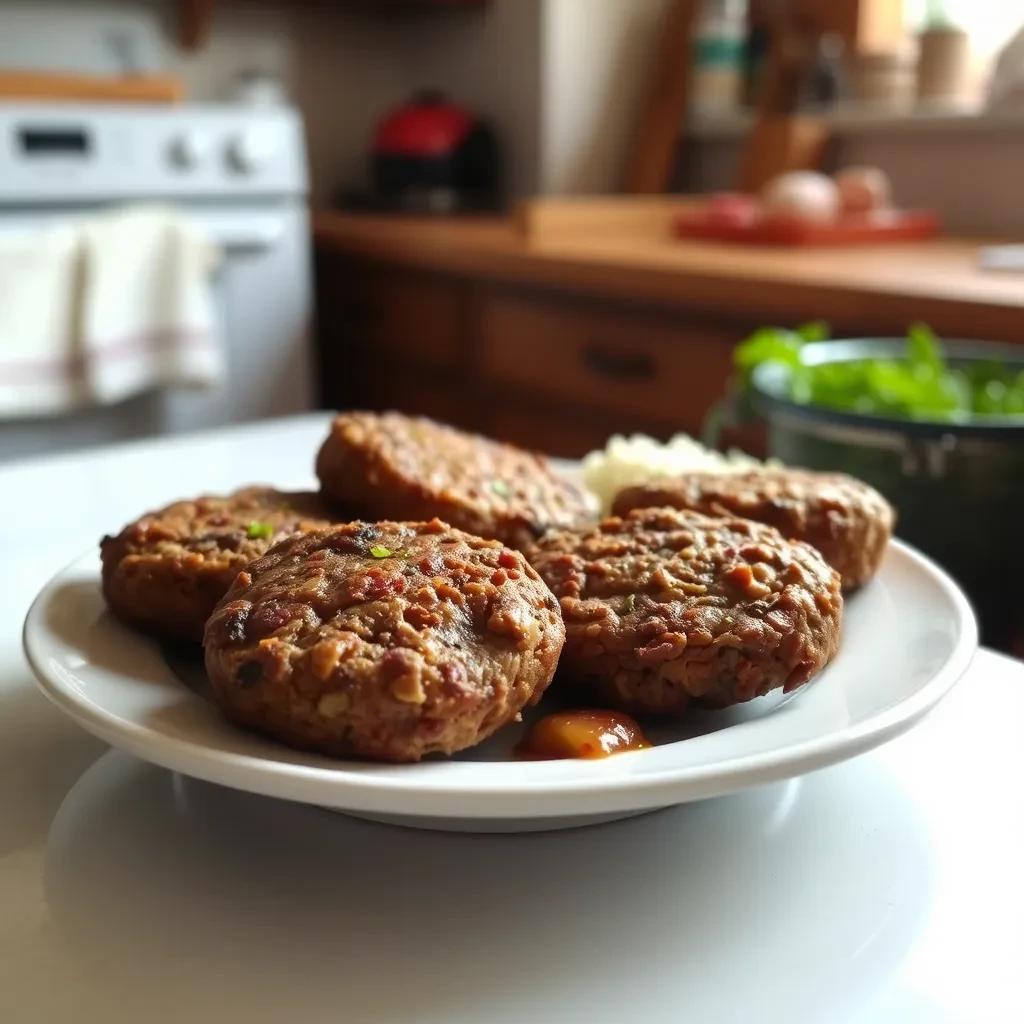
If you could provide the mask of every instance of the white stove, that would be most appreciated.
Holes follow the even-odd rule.
[[[309,326],[312,300],[306,164],[301,120],[293,109],[202,105],[165,106],[28,103],[0,103],[0,232],[23,232],[108,206],[139,202],[170,202],[186,211],[224,251],[215,284],[216,300],[227,348],[227,384],[214,392],[168,391],[144,395],[125,403],[57,417],[0,422],[0,459],[112,440],[221,425],[305,410],[312,406]]]

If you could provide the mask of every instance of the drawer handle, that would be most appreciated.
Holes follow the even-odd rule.
[[[638,380],[654,378],[656,372],[656,362],[651,356],[641,353],[626,353],[610,351],[595,345],[589,345],[582,351],[582,361],[589,370],[600,376],[617,380]]]

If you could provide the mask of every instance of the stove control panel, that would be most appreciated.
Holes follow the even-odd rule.
[[[229,163],[237,172],[247,175],[257,174],[272,161],[276,143],[273,133],[259,126],[254,126],[235,135],[228,143],[226,154]]]
[[[148,198],[191,198],[280,194],[304,195],[308,187],[304,141],[300,117],[290,108],[258,109],[226,106],[124,107],[38,103],[0,103],[0,207],[52,201],[123,201]]]
[[[182,171],[193,171],[199,168],[210,156],[211,143],[209,137],[199,131],[191,130],[186,130],[171,138],[167,151],[168,160],[172,166]]]

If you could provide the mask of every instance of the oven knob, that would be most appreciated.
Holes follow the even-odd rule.
[[[168,152],[169,159],[174,166],[182,170],[190,170],[196,168],[202,161],[206,155],[209,148],[207,140],[201,135],[194,133],[185,133],[175,137],[171,141]]]
[[[272,138],[267,133],[256,130],[249,130],[238,135],[229,141],[227,152],[228,161],[235,170],[242,173],[251,174],[261,169],[272,158],[274,146]]]

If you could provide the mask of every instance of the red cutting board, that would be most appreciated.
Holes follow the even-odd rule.
[[[682,238],[755,245],[780,246],[838,246],[928,239],[936,236],[941,228],[937,213],[927,210],[893,210],[876,213],[870,216],[844,217],[829,223],[814,223],[788,219],[755,217],[746,223],[728,222],[700,210],[679,214],[672,223],[675,235]]]

